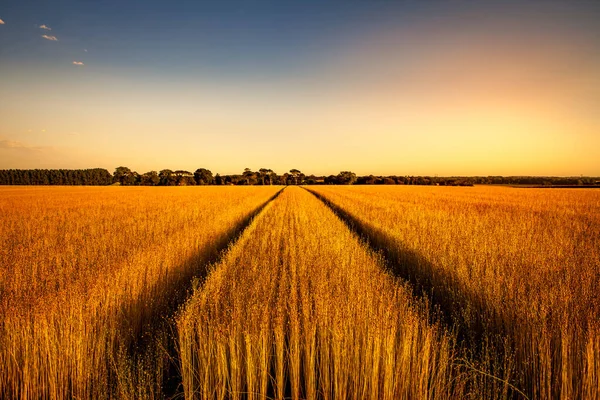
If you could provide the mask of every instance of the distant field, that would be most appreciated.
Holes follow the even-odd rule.
[[[0,196],[0,398],[91,398],[348,399],[428,399],[465,398],[600,399],[600,190],[523,190],[506,187],[313,186],[303,187],[257,187],[121,188],[1,187]]]

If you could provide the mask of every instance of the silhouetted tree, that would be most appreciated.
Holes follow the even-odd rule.
[[[376,183],[377,179],[375,176],[371,175],[367,176],[365,176],[357,177],[356,182],[354,183],[363,185],[366,184],[371,185]]]
[[[243,183],[241,184],[252,185],[256,183],[256,174],[249,168],[245,168],[243,174]]]
[[[135,177],[132,171],[127,167],[121,166],[116,168],[113,177],[113,183],[119,183],[122,185],[131,185],[135,183]]]
[[[176,185],[178,186],[182,186],[195,185],[196,183],[194,179],[194,175],[190,172],[185,170],[175,170],[174,174],[176,178]]]
[[[158,173],[155,171],[150,171],[141,175],[140,183],[141,185],[150,186],[154,186],[159,184],[160,180]]]
[[[317,178],[314,174],[307,176],[305,180],[306,184],[312,185],[316,183],[317,182]]]
[[[53,170],[45,169],[23,170],[14,169],[4,170],[0,170],[0,185],[110,185],[113,181],[113,176],[105,169],[95,168],[97,169],[69,170]]]
[[[350,183],[367,184],[396,184],[466,186],[471,186],[475,184],[504,184],[523,185],[568,186],[600,186],[600,177],[561,177],[515,176],[506,177],[498,176],[454,177],[406,176],[376,176],[372,175],[357,177],[350,171],[343,171],[336,176],[332,175],[326,177],[311,175],[307,177],[298,170],[292,170],[294,174],[285,173],[279,177],[273,170],[263,168],[257,173],[247,168],[242,175],[217,175],[213,180],[209,179],[212,175],[209,170],[199,169],[193,174],[187,171],[179,170],[174,172],[168,169],[162,170],[158,175],[154,170],[141,175],[124,166],[116,168],[112,175],[105,169],[68,170],[64,169],[50,170],[43,169],[25,170],[14,169],[0,170],[0,185],[108,185],[115,182],[125,185],[163,185],[192,184],[208,182],[231,185],[236,184],[300,184],[307,183],[346,184]]]
[[[304,184],[306,176],[302,173],[299,173],[296,179],[297,184],[301,184],[300,185]]]
[[[177,181],[176,177],[171,169],[164,169],[159,172],[159,180],[160,178],[159,184],[162,186],[172,186],[176,185]]]
[[[340,184],[344,184],[349,185],[353,184],[356,180],[356,174],[350,171],[342,171],[338,174],[337,179],[337,183]]]
[[[194,178],[197,185],[210,185],[214,183],[214,180],[212,172],[210,170],[202,168],[198,168],[194,173]]]
[[[259,171],[259,175],[261,180],[261,184],[264,185],[265,185],[265,180],[271,170],[264,168],[260,168]]]
[[[324,183],[327,184],[337,184],[337,177],[333,175],[329,175],[324,179]]]
[[[273,183],[277,183],[277,179],[278,177],[276,173],[273,170],[269,169],[267,171],[269,181],[269,185],[272,185]]]
[[[297,185],[298,177],[301,173],[301,171],[297,169],[292,169],[289,171],[292,176],[294,180],[294,184]]]

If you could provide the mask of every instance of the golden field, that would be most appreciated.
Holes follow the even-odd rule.
[[[478,362],[478,367],[501,379],[509,381],[533,399],[597,399],[600,394],[600,191],[592,190],[497,188],[493,187],[457,188],[429,187],[364,187],[315,187],[311,189],[327,200],[376,247],[382,249],[398,275],[408,280],[443,310],[457,327],[465,348]],[[487,399],[498,393],[492,390],[484,394]]]
[[[396,186],[352,186],[270,187],[95,187],[0,187],[0,398],[47,399],[161,398],[270,399],[600,399],[600,191],[487,187],[459,188]]]
[[[0,397],[10,399],[115,398],[149,397],[160,393],[162,361],[153,354],[139,354],[135,347],[153,340],[150,333],[161,327],[163,318],[177,299],[185,296],[187,284],[235,233],[246,218],[277,192],[278,188],[80,188],[5,188],[0,189],[0,315]]]
[[[202,286],[195,292],[178,319],[178,332],[185,398],[250,399],[416,399],[447,399],[463,389],[452,372],[453,341],[438,325],[427,323],[424,308],[415,303],[406,286],[386,273],[378,257],[363,245],[326,206],[306,191],[295,186],[284,191],[250,227],[220,263],[214,266]]]

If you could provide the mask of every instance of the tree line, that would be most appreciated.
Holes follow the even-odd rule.
[[[518,185],[543,186],[600,186],[600,177],[573,177],[493,176],[456,177],[418,176],[377,176],[373,175],[359,176],[350,171],[342,171],[338,174],[326,176],[306,175],[297,169],[291,169],[288,173],[278,174],[270,168],[260,168],[257,172],[247,168],[240,174],[222,175],[218,173],[214,175],[209,169],[199,168],[194,171],[165,169],[160,171],[151,171],[140,174],[127,167],[119,166],[112,175],[108,170],[99,168],[74,170],[62,169],[36,169],[26,170],[14,169],[0,170],[0,185],[109,185],[114,184],[126,186],[180,186],[203,185],[290,185],[323,184],[346,185],[354,184],[369,185],[428,185],[451,186],[471,186],[475,184]]]
[[[62,169],[34,169],[26,170],[16,169],[0,170],[0,185],[109,185],[113,183],[113,177],[107,169],[96,168],[94,169],[80,169],[76,170]]]

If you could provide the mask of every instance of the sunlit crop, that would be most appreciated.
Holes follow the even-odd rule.
[[[405,285],[386,272],[380,259],[360,242],[326,206],[309,193],[298,188],[288,188],[270,205],[220,263],[214,266],[205,282],[194,294],[179,318],[178,327],[185,398],[320,399],[445,399],[464,389],[458,377],[453,376],[453,341],[438,325],[428,323],[424,308],[417,303]]]
[[[0,399],[198,398],[205,399],[600,399],[600,190],[522,189],[503,187],[314,186],[264,187],[188,187],[0,188]]]
[[[120,188],[2,188],[0,195],[0,398],[28,399],[49,398],[55,399],[68,398],[149,397],[161,392],[163,361],[150,348],[170,309],[185,295],[193,276],[201,274],[207,261],[217,256],[219,248],[231,240],[242,222],[279,190],[275,188],[174,188],[170,189]]]
[[[590,399],[599,397],[600,352],[600,192],[593,190],[489,188],[339,187],[314,187],[314,191],[320,194],[351,221],[376,247],[383,249],[399,275],[405,278],[443,309],[459,330],[465,346],[486,370],[512,383],[534,399]],[[486,397],[497,394],[491,390]]]

